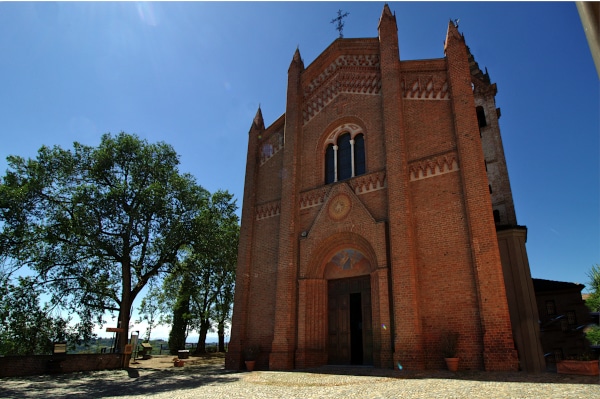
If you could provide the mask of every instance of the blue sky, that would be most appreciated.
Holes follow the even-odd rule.
[[[307,67],[338,35],[331,21],[339,8],[350,13],[344,27],[344,37],[375,37],[384,2],[271,2],[159,3],[151,2],[69,3],[4,3],[0,3],[0,172],[7,168],[5,157],[12,154],[33,158],[41,145],[58,145],[71,149],[73,140],[96,146],[103,133],[133,132],[151,142],[164,141],[172,145],[181,156],[181,171],[192,173],[207,190],[228,189],[242,204],[248,131],[259,104],[268,125],[285,112],[287,70],[297,46]],[[529,228],[527,247],[533,277],[586,283],[589,268],[600,261],[599,169],[600,101],[598,77],[574,3],[390,2],[390,7],[397,17],[401,60],[443,58],[443,44],[449,19],[460,18],[459,28],[481,68],[487,67],[492,81],[498,84],[497,106],[503,111],[500,122],[518,220]]]

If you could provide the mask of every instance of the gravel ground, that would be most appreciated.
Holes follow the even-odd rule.
[[[151,362],[141,361],[128,370],[108,371],[0,379],[0,398],[192,398],[273,398],[300,399],[323,398],[571,398],[600,398],[600,381],[598,377],[562,375],[550,372],[541,374],[431,371],[423,372],[411,372],[360,367],[323,367],[312,370],[285,372],[257,371],[253,372],[231,372],[223,370],[223,358],[213,358],[207,361],[190,358],[184,368],[173,368],[168,358]]]

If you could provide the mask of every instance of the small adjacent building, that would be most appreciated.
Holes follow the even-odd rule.
[[[585,328],[595,322],[593,315],[585,304],[581,292],[585,286],[582,284],[533,278],[533,282],[537,300],[538,312],[540,316],[541,342],[548,368],[553,368],[556,362],[567,359],[577,359],[586,354],[591,354],[590,344],[585,337]]]

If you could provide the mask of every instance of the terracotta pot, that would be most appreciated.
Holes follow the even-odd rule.
[[[454,372],[458,370],[458,368],[459,358],[445,358],[448,370],[452,371]]]
[[[253,371],[255,366],[256,361],[252,361],[246,360],[245,363],[247,371]]]

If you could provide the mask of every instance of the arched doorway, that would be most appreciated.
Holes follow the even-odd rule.
[[[352,232],[340,232],[323,238],[315,235],[308,241],[301,242],[301,255],[309,259],[298,283],[298,321],[297,346],[295,362],[296,368],[306,368],[332,364],[389,366],[387,359],[391,359],[390,328],[376,328],[381,325],[389,325],[389,316],[387,267],[377,267],[379,258],[385,263],[385,252],[378,257],[371,244],[365,237]]]
[[[371,293],[371,265],[367,258],[359,250],[346,248],[335,253],[326,266],[324,276],[328,281],[327,292],[328,340],[327,344],[328,352],[328,363],[342,365],[373,365],[373,343]]]

